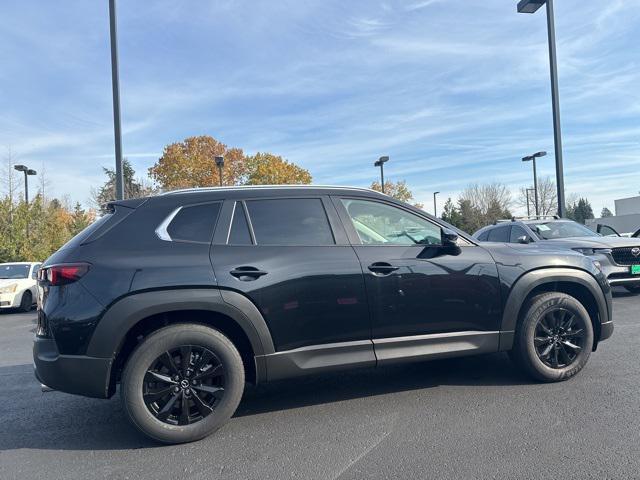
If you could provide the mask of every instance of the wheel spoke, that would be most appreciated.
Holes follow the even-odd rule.
[[[583,349],[579,346],[572,343],[571,341],[567,340],[563,340],[562,339],[561,344],[570,348],[578,352]]]
[[[540,356],[541,358],[546,357],[550,354],[553,348],[553,344],[551,342],[545,349],[544,351],[540,353]]]
[[[571,314],[570,314],[566,321],[564,322],[563,327],[565,330],[569,330],[574,323],[576,318],[575,315]]]
[[[552,361],[553,367],[556,368],[559,366],[558,355],[558,348],[554,348],[553,350]]]
[[[167,366],[169,370],[172,375],[178,375],[180,372],[176,365],[175,364],[173,357],[169,352],[166,352],[160,357],[160,361]]]
[[[179,424],[184,425],[189,424],[189,399],[183,390],[181,393],[181,413],[179,419]]]
[[[206,370],[203,372],[199,373],[192,378],[195,380],[201,380],[215,376],[219,376],[223,375],[222,366],[223,365],[219,364]]]
[[[212,394],[217,398],[219,398],[223,395],[224,389],[225,388],[206,385],[195,385],[191,387],[194,389]]]
[[[578,329],[580,330],[576,330],[567,332],[563,335],[565,338],[568,337],[574,337],[582,334],[583,330],[584,329]]]
[[[168,387],[148,392],[143,395],[144,400],[146,404],[150,404],[156,402],[168,394],[172,391],[173,387],[169,386]]]
[[[538,326],[540,326],[544,332],[545,333],[548,335],[552,335],[553,333],[550,327],[547,326],[546,321],[546,316],[539,321]]]
[[[204,350],[194,365],[193,369],[195,373],[198,373],[201,369],[205,367],[209,361],[213,358],[213,354],[209,351],[208,350]]]
[[[181,363],[182,376],[187,376],[187,372],[190,366],[192,349],[190,345],[180,347]]]
[[[551,342],[552,339],[549,337],[535,337],[534,340],[534,342],[537,347],[542,346],[550,342]]]
[[[174,385],[177,383],[170,376],[150,370],[147,371],[147,376],[153,377],[145,379],[148,381],[153,381],[157,382],[158,381],[169,384]]]
[[[173,408],[176,402],[179,397],[179,393],[174,393],[171,397],[159,412],[156,416],[159,420],[164,420],[170,415]]]
[[[193,389],[191,391],[193,400],[201,415],[204,417],[206,416],[213,411],[213,409],[205,403]]]
[[[570,364],[572,362],[573,358],[569,355],[564,346],[565,345],[560,345],[560,346],[559,350],[563,359],[564,363],[565,366]]]

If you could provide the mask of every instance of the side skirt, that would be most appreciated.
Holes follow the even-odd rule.
[[[266,365],[268,381],[328,371],[415,361],[454,357],[495,352],[499,351],[500,332],[466,331],[459,332],[366,340],[309,346],[256,357],[256,361],[263,361]]]

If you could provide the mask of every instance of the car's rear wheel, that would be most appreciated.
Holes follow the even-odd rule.
[[[244,370],[241,356],[230,340],[218,331],[202,325],[190,324],[176,324],[161,329],[148,336],[136,349],[128,360],[123,373],[121,385],[121,394],[123,406],[131,422],[147,436],[164,443],[183,443],[200,439],[212,433],[223,425],[234,413],[240,401],[244,387]]]
[[[624,285],[624,288],[628,291],[632,293],[640,293],[640,283],[632,283],[634,284]]]
[[[19,309],[22,312],[27,312],[31,311],[33,304],[33,297],[31,291],[28,290],[23,293],[20,304]]]
[[[527,373],[535,379],[546,382],[553,382],[565,380],[577,374],[587,362],[592,350],[594,339],[593,326],[588,313],[582,304],[572,296],[558,292],[551,292],[538,295],[530,300],[516,330],[513,350],[510,353],[511,358]]]

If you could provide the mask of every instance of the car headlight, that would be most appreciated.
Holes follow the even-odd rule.
[[[573,248],[573,250],[583,254],[583,255],[587,255],[589,256],[597,254],[604,254],[611,253],[611,249],[605,248]]]
[[[11,284],[3,287],[0,287],[0,293],[14,293],[16,290],[18,285],[16,284]]]

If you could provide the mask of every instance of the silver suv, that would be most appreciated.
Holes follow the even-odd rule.
[[[526,244],[533,244],[537,247],[543,248],[548,247],[565,247],[591,257],[602,270],[611,285],[619,285],[625,287],[629,292],[640,293],[640,239],[609,236],[603,236],[574,221],[552,217],[542,217],[533,219],[516,219],[499,221],[492,225],[484,227],[474,233],[473,237],[482,242],[500,242]]]

